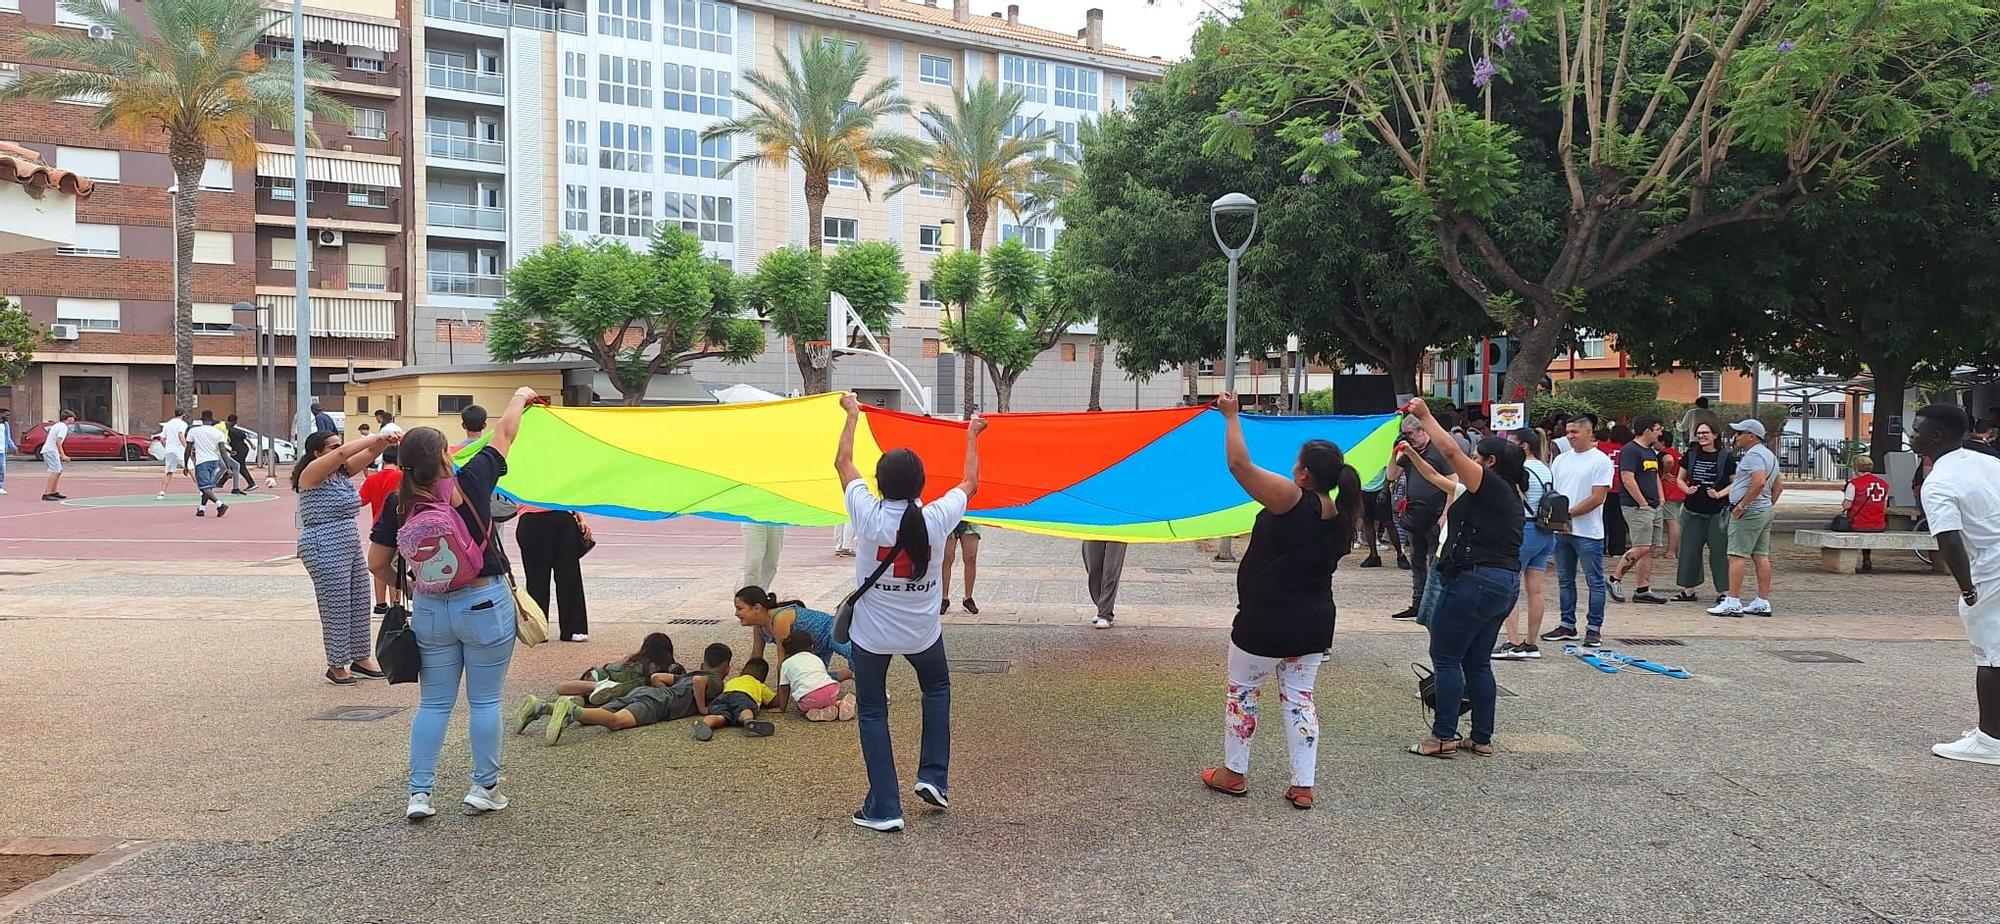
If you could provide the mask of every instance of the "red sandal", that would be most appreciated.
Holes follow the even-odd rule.
[[[1201,779],[1205,786],[1213,790],[1234,797],[1243,797],[1247,795],[1247,779],[1239,778],[1234,787],[1226,786],[1216,782],[1216,777],[1226,769],[1218,767],[1206,769],[1201,772]]]
[[[1292,786],[1285,792],[1285,798],[1295,809],[1304,810],[1311,810],[1314,806],[1314,795],[1311,787]]]

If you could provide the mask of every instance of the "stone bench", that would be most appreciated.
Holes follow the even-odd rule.
[[[1938,548],[1935,539],[1926,533],[1906,531],[1862,532],[1837,532],[1825,530],[1797,530],[1793,541],[1800,548],[1819,548],[1822,553],[1822,567],[1824,571],[1840,574],[1852,574],[1856,572],[1862,550],[1889,550],[1934,551]]]

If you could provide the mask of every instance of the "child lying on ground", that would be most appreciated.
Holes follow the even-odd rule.
[[[781,664],[778,690],[774,708],[781,713],[789,703],[795,703],[801,713],[810,721],[845,721],[854,719],[857,703],[853,694],[842,695],[840,683],[828,672],[826,663],[816,653],[817,639],[805,629],[794,629],[784,640],[782,647],[787,656]]]
[[[728,646],[717,642],[706,647],[701,671],[680,675],[657,672],[646,685],[637,686],[624,695],[601,703],[601,708],[587,707],[577,695],[562,695],[547,703],[530,694],[514,712],[514,730],[518,735],[538,718],[546,717],[545,744],[554,745],[569,726],[579,724],[598,726],[617,731],[700,715],[711,710],[711,696],[722,691],[733,654]]]
[[[699,741],[711,741],[715,729],[727,726],[741,726],[750,737],[770,736],[775,730],[771,722],[754,719],[758,709],[772,702],[777,694],[763,682],[768,674],[768,663],[762,658],[752,657],[744,663],[742,672],[724,684],[722,694],[709,704],[709,708],[694,727],[694,737]]]

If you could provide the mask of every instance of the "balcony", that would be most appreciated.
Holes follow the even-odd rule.
[[[502,75],[461,67],[433,63],[426,66],[426,83],[431,88],[497,96],[504,95],[504,79]]]
[[[428,156],[483,163],[498,164],[504,163],[505,151],[502,142],[485,141],[466,136],[430,133],[426,135]]]
[[[323,266],[308,267],[308,288],[325,291],[378,292],[401,291],[401,269],[371,264],[331,264]],[[294,263],[289,259],[274,258],[265,266],[260,266],[256,273],[256,282],[259,286],[289,288],[295,284]]]
[[[463,204],[439,202],[428,202],[427,207],[428,224],[433,227],[454,228],[501,232],[505,230],[505,209],[484,207]]]
[[[428,276],[428,291],[433,294],[474,296],[481,297],[499,297],[505,294],[505,277],[446,271],[429,271]]]
[[[557,10],[502,3],[480,2],[476,0],[425,0],[426,15],[442,19],[498,28],[514,25],[546,31],[562,31],[578,34],[585,33],[585,16],[580,10]]]

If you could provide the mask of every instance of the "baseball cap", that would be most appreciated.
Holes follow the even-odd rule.
[[[1753,419],[1747,419],[1730,425],[1731,430],[1737,432],[1747,432],[1761,439],[1767,436],[1766,428],[1760,421]]]

